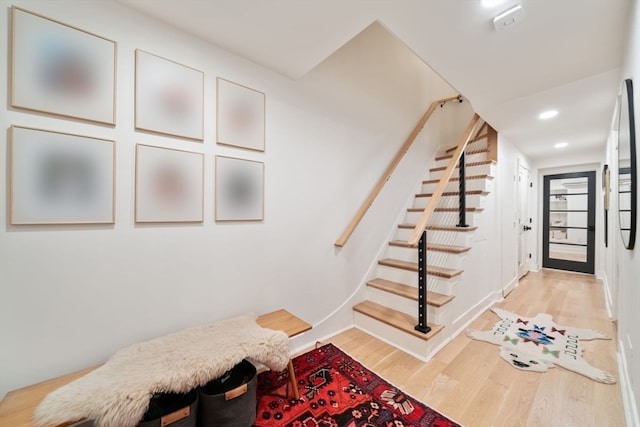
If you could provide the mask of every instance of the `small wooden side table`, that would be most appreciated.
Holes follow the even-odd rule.
[[[287,311],[282,309],[276,311],[262,315],[257,318],[257,322],[261,327],[276,330],[283,330],[290,338],[298,335],[311,329],[313,326]],[[293,393],[295,399],[299,399],[299,393],[295,373],[291,358],[288,364],[289,379],[291,384]]]

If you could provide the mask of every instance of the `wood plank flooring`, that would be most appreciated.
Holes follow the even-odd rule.
[[[355,328],[335,336],[328,340],[378,374],[414,397],[467,427],[576,426],[620,427],[625,426],[616,359],[616,339],[586,341],[584,359],[593,365],[611,373],[618,379],[618,384],[611,385],[601,384],[557,366],[545,373],[523,372],[508,365],[498,356],[498,346],[469,339],[463,332],[426,364]],[[602,284],[591,276],[550,270],[527,274],[499,306],[509,311],[531,317],[540,312],[550,313],[557,323],[603,331],[612,337],[616,337],[615,324],[607,318]],[[489,329],[498,319],[493,312],[485,312],[468,327],[483,330]]]

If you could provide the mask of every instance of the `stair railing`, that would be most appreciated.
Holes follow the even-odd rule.
[[[422,214],[408,240],[408,245],[416,245],[426,227],[431,215],[434,211],[445,189],[447,184],[451,178],[457,163],[464,152],[466,147],[479,124],[482,125],[480,117],[476,114],[474,114],[447,166]]]
[[[422,129],[426,123],[438,106],[443,107],[447,102],[455,100],[462,102],[462,97],[459,95],[453,97],[443,98],[433,102],[419,121],[382,176],[343,233],[334,244],[338,247],[343,247],[347,242],[354,231],[370,207],[373,203],[385,184],[389,179],[404,156],[408,151]]]
[[[426,228],[430,215],[434,212],[458,162],[460,170],[459,181],[459,221],[458,226],[467,228],[466,219],[465,154],[466,147],[472,138],[483,126],[483,122],[478,115],[474,114],[434,191],[408,241],[409,246],[418,244],[418,323],[414,329],[425,334],[431,330],[427,322],[427,277],[426,244],[427,239]]]

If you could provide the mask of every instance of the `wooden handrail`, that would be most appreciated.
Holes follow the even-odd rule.
[[[460,99],[460,95],[452,97],[444,98],[434,101],[422,117],[416,126],[385,171],[383,175],[340,237],[335,241],[335,246],[342,247],[345,245],[357,226],[368,210],[385,184],[390,178],[395,169],[411,146],[422,129],[425,125],[427,121],[435,110],[437,106],[441,106],[450,101]]]
[[[440,198],[444,192],[445,188],[451,177],[461,155],[464,151],[469,141],[474,133],[474,130],[480,121],[478,114],[474,114],[457,147],[430,199],[414,229],[408,241],[408,245],[415,245],[419,240],[422,233],[425,229],[430,216],[435,210]]]

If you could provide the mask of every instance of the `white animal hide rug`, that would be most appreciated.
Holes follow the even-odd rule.
[[[610,339],[605,333],[589,329],[583,329],[560,325],[554,322],[549,314],[541,313],[532,318],[521,316],[499,308],[491,308],[500,319],[490,331],[467,330],[467,335],[471,338],[491,343],[500,346],[500,356],[512,366],[518,369],[537,372],[545,372],[556,365],[583,375],[596,381],[607,384],[613,384],[617,381],[614,376],[589,364],[581,357],[584,350],[581,340]]]

